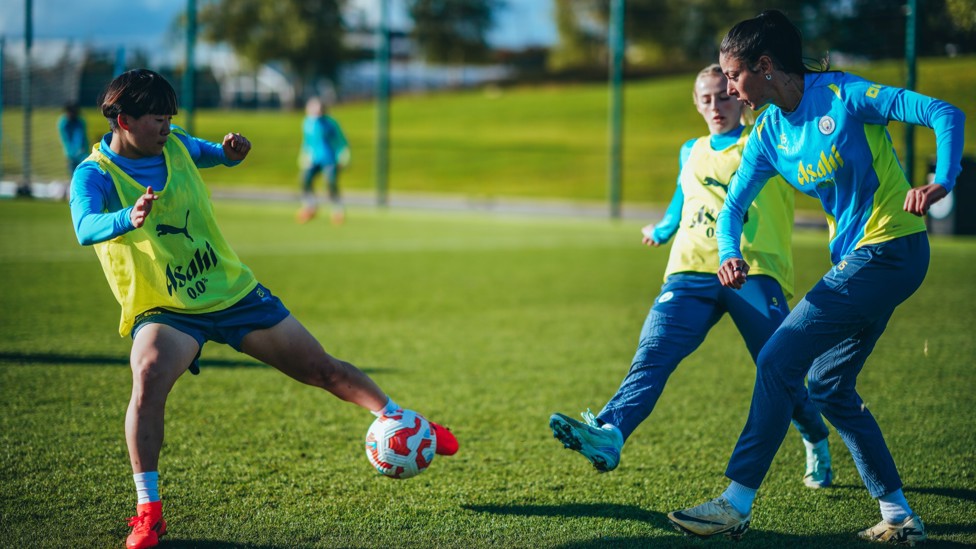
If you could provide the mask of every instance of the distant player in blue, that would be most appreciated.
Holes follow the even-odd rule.
[[[75,102],[67,102],[64,107],[64,114],[60,116],[57,123],[59,136],[66,159],[68,179],[70,180],[76,167],[88,156],[90,143],[88,143],[86,121],[80,116],[79,107]],[[66,186],[63,198],[67,198],[69,193]]]
[[[648,313],[630,369],[616,393],[596,417],[588,411],[582,414],[584,423],[557,412],[549,420],[553,433],[566,447],[581,453],[602,473],[617,468],[623,443],[654,409],[668,379],[681,361],[699,347],[712,327],[728,312],[741,334],[753,359],[789,312],[787,301],[793,292],[792,236],[794,191],[777,177],[748,205],[748,219],[741,247],[755,273],[754,282],[745,292],[723,287],[715,274],[719,266],[718,244],[715,238],[716,219],[726,197],[727,185],[738,167],[749,133],[741,122],[744,106],[728,94],[726,78],[718,64],[705,68],[696,79],[692,96],[711,134],[686,142],[680,150],[678,184],[667,213],[658,225],[644,227],[644,244],[656,247],[674,238],[661,292]],[[830,486],[832,477],[827,429],[818,411],[807,397],[798,398],[791,415],[802,436],[807,453],[804,483],[811,488]]]
[[[340,170],[349,164],[350,152],[348,143],[338,123],[331,117],[326,114],[322,101],[317,98],[310,98],[306,104],[306,116],[303,122],[303,138],[299,160],[302,171],[302,206],[297,215],[298,223],[306,223],[317,214],[318,203],[313,187],[314,178],[321,172],[326,180],[328,194],[332,210],[331,217],[333,223],[340,224],[344,221],[345,213],[339,190],[339,180]]]
[[[676,528],[702,537],[722,533],[738,538],[750,526],[752,502],[788,429],[791,410],[805,397],[804,378],[811,398],[843,439],[871,496],[879,500],[882,521],[858,533],[865,540],[912,545],[927,538],[924,525],[905,498],[897,469],[878,425],[856,390],[857,377],[896,307],[914,293],[924,279],[929,261],[929,245],[922,216],[951,190],[962,167],[964,113],[948,103],[902,89],[877,84],[840,72],[814,72],[803,65],[801,34],[780,11],[767,11],[732,28],[722,42],[720,62],[729,79],[728,92],[754,108],[769,107],[760,115],[717,223],[721,262],[718,274],[724,286],[743,290],[754,282],[739,246],[746,209],[771,175],[780,174],[796,189],[820,200],[828,219],[832,268],[801,300],[759,354],[757,377],[749,417],[725,472],[732,482],[720,497],[693,508],[668,514]],[[937,142],[937,161],[933,183],[912,188],[900,166],[886,128],[889,119],[933,128]]]

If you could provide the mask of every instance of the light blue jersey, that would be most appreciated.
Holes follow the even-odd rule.
[[[910,186],[899,163],[886,127],[889,119],[929,127],[935,131],[938,150],[934,182],[951,190],[961,169],[964,117],[961,111],[948,103],[899,88],[886,87],[843,72],[806,73],[804,94],[795,111],[788,114],[773,104],[761,114],[744,151],[741,165],[731,183],[724,207],[718,219],[718,237],[721,261],[742,256],[739,248],[744,214],[769,177],[779,173],[790,184],[802,192],[821,201],[830,227],[830,252],[833,264],[860,246],[883,242],[925,230],[924,220],[904,211],[904,201]]]
[[[308,159],[312,165],[321,166],[331,166],[339,162],[342,151],[348,147],[348,143],[337,122],[327,115],[306,117],[303,122],[303,133],[302,152]]]

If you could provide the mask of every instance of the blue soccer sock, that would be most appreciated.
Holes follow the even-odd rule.
[[[757,490],[749,488],[732,480],[727,490],[721,495],[731,504],[734,509],[744,516],[749,515]]]
[[[132,475],[135,482],[137,493],[137,503],[141,504],[160,501],[158,485],[158,471],[150,471],[152,472],[136,473]]]

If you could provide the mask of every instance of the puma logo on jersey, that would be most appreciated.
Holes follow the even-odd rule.
[[[724,184],[717,180],[706,176],[704,180],[703,185],[707,187],[710,186],[716,186],[722,188],[727,195],[728,189],[728,184]]]
[[[170,225],[161,223],[156,225],[157,235],[158,236],[173,234],[182,234],[192,242],[195,240],[193,238],[189,233],[187,229],[188,225],[188,218],[191,211],[187,210],[185,222],[183,227],[177,227]]]

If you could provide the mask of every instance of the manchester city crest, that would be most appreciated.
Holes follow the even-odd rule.
[[[824,135],[829,135],[833,133],[836,127],[836,123],[833,118],[828,115],[824,115],[820,120],[818,124],[818,128],[820,132]]]

